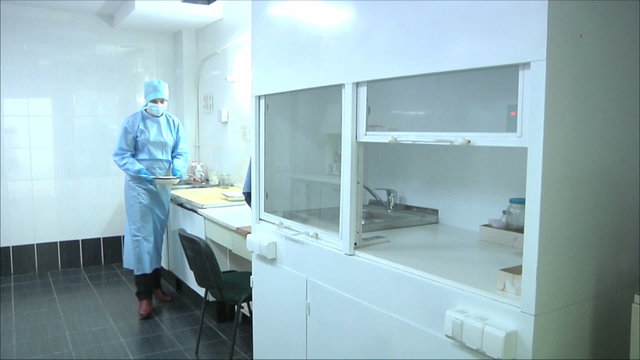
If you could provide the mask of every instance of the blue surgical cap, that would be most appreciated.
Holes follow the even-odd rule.
[[[163,99],[168,100],[169,91],[167,83],[161,80],[151,80],[145,82],[144,86],[145,94],[145,100],[147,103],[155,99]]]

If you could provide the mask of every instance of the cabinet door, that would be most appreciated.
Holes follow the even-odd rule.
[[[431,332],[412,323],[401,319],[395,315],[367,304],[355,298],[312,280],[307,281],[309,303],[307,333],[307,357],[319,359],[339,358],[344,359],[364,359],[368,358],[381,359],[436,358],[444,359],[481,357],[478,353],[474,353],[451,344],[444,336]]]
[[[259,256],[254,256],[252,265],[253,323],[253,333],[254,359],[306,359],[306,280],[304,276],[262,260]]]
[[[342,100],[343,92],[341,85],[264,96],[260,102],[261,126],[264,132],[261,138],[264,156],[261,168],[263,169],[263,190],[260,194],[261,219],[274,223],[285,222],[293,226],[301,224],[337,238],[340,222],[340,185]],[[337,196],[325,196],[330,193]]]
[[[363,105],[359,110],[360,119],[359,134],[360,140],[447,142],[453,142],[456,138],[499,137],[518,137],[521,133],[519,118],[520,74],[522,66],[516,65],[505,66],[439,73],[369,81],[359,85]]]

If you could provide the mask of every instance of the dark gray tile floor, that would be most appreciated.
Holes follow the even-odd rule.
[[[46,273],[0,277],[0,358],[59,359],[168,359],[227,358],[233,325],[231,321],[217,323],[212,316],[213,309],[208,309],[198,355],[194,355],[195,344],[199,323],[202,298],[189,289],[177,291],[163,280],[164,289],[175,297],[172,303],[159,303],[154,298],[154,316],[146,320],[139,320],[132,273],[118,264],[54,271]],[[244,317],[239,329],[234,359],[252,359],[252,332],[250,319]]]

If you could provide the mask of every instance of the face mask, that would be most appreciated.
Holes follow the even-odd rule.
[[[152,103],[147,104],[147,108],[152,115],[157,116],[162,116],[166,110],[167,106],[165,105],[158,104]]]

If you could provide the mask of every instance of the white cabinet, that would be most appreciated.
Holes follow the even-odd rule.
[[[400,319],[392,313],[363,302],[353,297],[309,279],[307,286],[309,308],[307,324],[307,358],[324,359],[361,359],[460,358],[470,356],[471,352],[461,347],[452,346],[448,340],[427,330],[413,322]],[[380,296],[392,296],[381,291]]]
[[[306,313],[307,309],[306,296],[306,279],[298,273],[278,267],[258,256],[253,256],[252,266],[253,326],[253,339],[254,353],[260,354],[258,358],[287,359],[301,359],[306,358]]]
[[[606,358],[626,356],[626,348],[606,339],[628,339],[628,300],[637,290],[639,277],[638,112],[638,2],[461,1],[457,2],[348,2],[324,2],[328,14],[343,14],[343,23],[321,29],[304,18],[273,10],[281,2],[259,2],[253,5],[254,89],[257,99],[256,132],[259,142],[255,149],[255,204],[259,214],[253,236],[275,238],[277,258],[253,267],[255,287],[265,289],[272,279],[284,281],[289,273],[298,274],[291,305],[296,315],[283,324],[284,332],[304,331],[298,308],[309,302],[304,355],[297,345],[292,357],[369,356],[382,343],[392,350],[377,357],[482,357],[503,351],[518,358]],[[385,237],[387,242],[353,250],[361,235],[362,185],[396,188],[400,202],[439,209],[440,224],[368,234]],[[327,171],[327,127],[318,125],[335,102],[317,89],[342,89],[339,212],[337,226],[327,230],[316,224],[327,204],[313,199],[320,189],[303,200],[303,185],[291,192],[291,179],[305,169],[318,178]],[[509,196],[527,198],[523,249],[481,243],[478,228],[506,207]],[[256,313],[255,356],[290,353],[275,335],[265,330],[270,316]],[[502,294],[495,288],[500,268],[522,264],[521,296]],[[445,337],[445,313],[456,308],[478,316],[461,322],[460,343]],[[283,307],[261,290],[254,303],[263,312],[281,312]],[[485,70],[507,71],[476,81],[468,80]],[[515,350],[495,340],[517,336]],[[388,338],[380,339],[375,326],[389,326]],[[288,38],[286,43],[272,43],[274,37]],[[396,350],[394,341],[405,343],[406,349]],[[489,329],[486,347],[482,339],[486,325]],[[470,143],[456,141],[458,137],[470,139]],[[301,53],[308,61],[297,61]],[[422,351],[425,342],[432,348]]]

